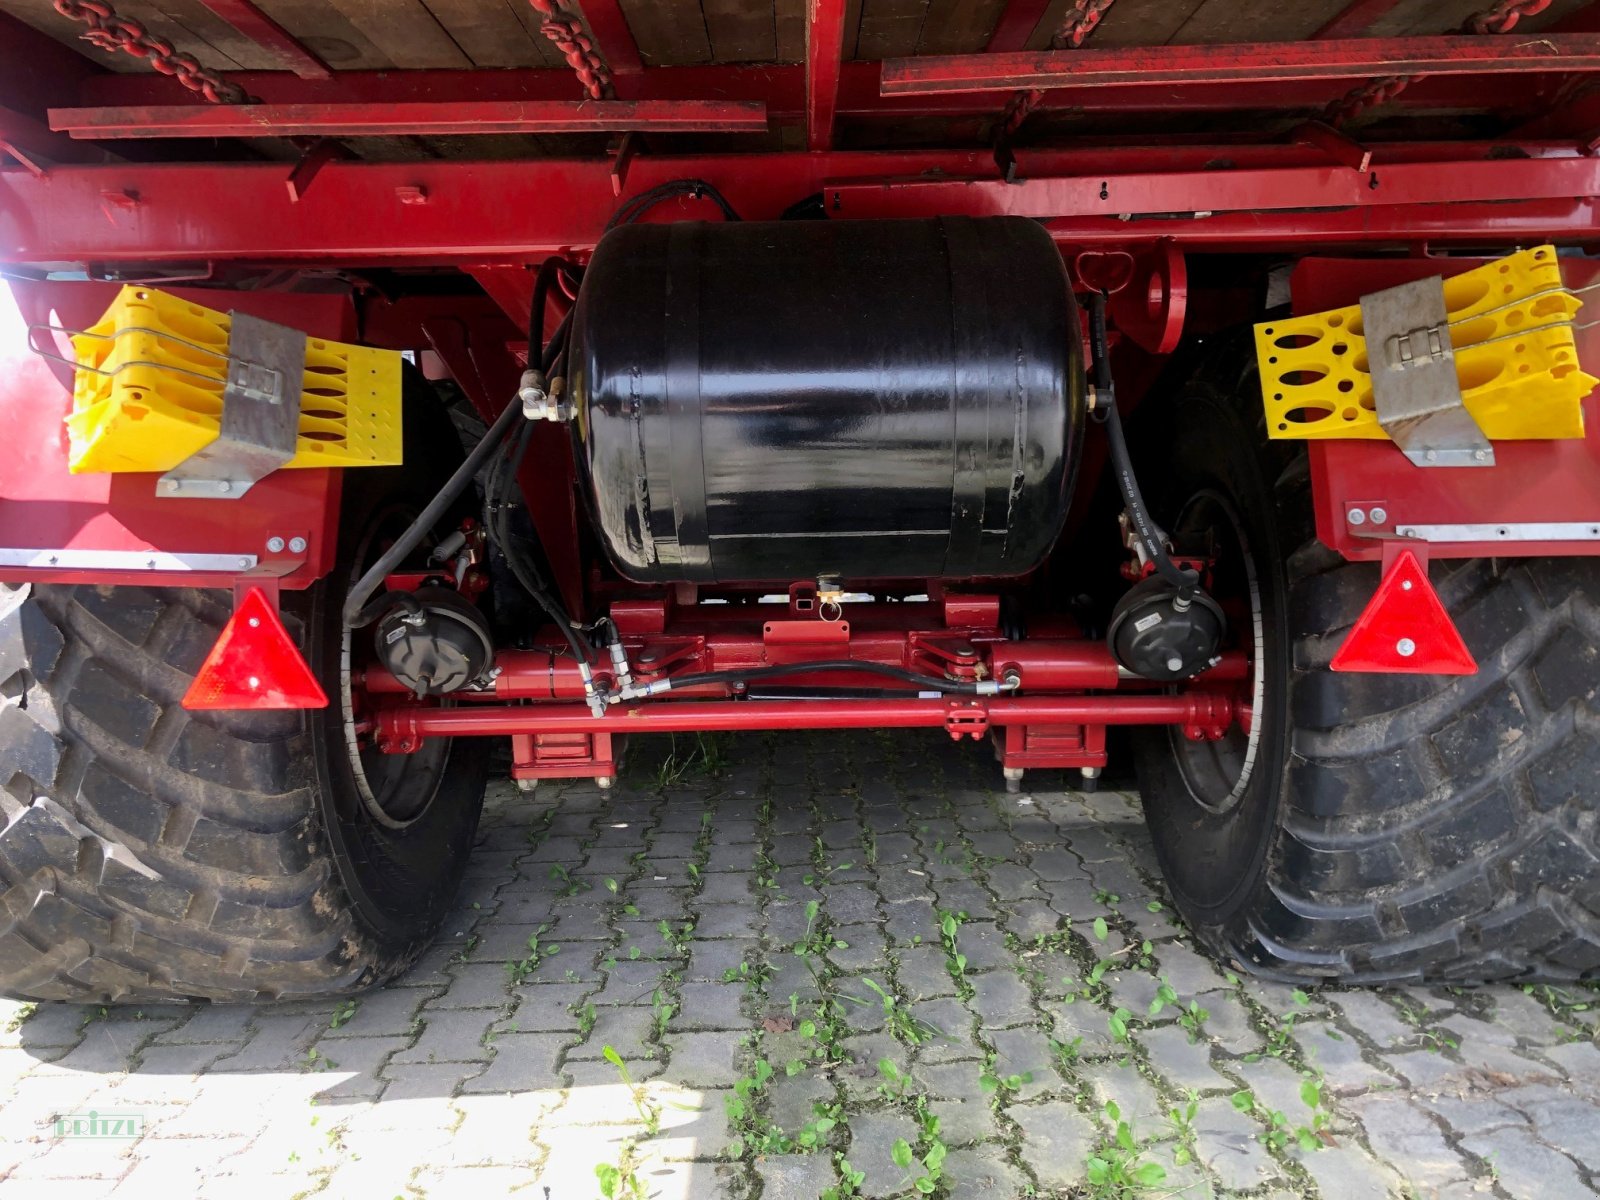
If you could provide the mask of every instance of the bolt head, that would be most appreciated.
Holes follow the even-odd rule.
[[[259,688],[260,684],[259,677],[252,676],[247,679],[247,686],[253,690]]]
[[[1403,657],[1410,657],[1416,653],[1416,644],[1411,638],[1402,637],[1396,644],[1396,650],[1399,655]]]
[[[1380,506],[1376,506],[1371,509],[1370,516],[1371,521],[1375,524],[1383,524],[1387,519],[1388,514],[1385,509]]]
[[[1360,508],[1355,508],[1350,510],[1347,516],[1347,520],[1350,525],[1358,527],[1365,524],[1367,520],[1367,514],[1365,510]]]
[[[179,481],[175,479],[162,480],[162,489],[168,492],[176,492],[180,490],[181,485]]]
[[[1402,590],[1408,591],[1413,589],[1413,584],[1411,580],[1403,580],[1401,584]]]
[[[1169,671],[1174,672],[1182,670],[1184,664],[1182,659],[1176,656],[1172,656],[1166,662],[1166,666]]]
[[[266,545],[267,550],[272,553],[277,553],[282,552],[285,546],[285,542],[283,538],[276,536],[268,538]]]
[[[250,617],[247,622],[250,628],[258,628],[260,625],[260,619],[257,617]]]
[[[237,561],[240,569],[248,569],[251,565],[251,560],[245,556],[241,556]]]
[[[290,551],[297,554],[305,552],[307,545],[307,539],[297,536],[290,539],[288,544]]]
[[[218,480],[215,485],[216,489],[219,493],[227,493],[231,491],[231,483],[226,480]]]

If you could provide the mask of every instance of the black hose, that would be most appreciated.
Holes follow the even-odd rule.
[[[1158,573],[1178,590],[1178,598],[1186,604],[1200,586],[1198,571],[1177,567],[1167,552],[1163,535],[1150,516],[1137,481],[1116,402],[1110,365],[1106,320],[1106,299],[1104,293],[1094,293],[1090,299],[1090,338],[1095,376],[1096,398],[1095,414],[1106,426],[1113,470],[1135,533],[1154,563]]]
[[[377,618],[388,606],[388,601],[381,597],[373,606],[366,603],[387,575],[393,571],[443,516],[449,507],[472,480],[515,422],[521,418],[521,406],[513,397],[482,438],[436,495],[393,545],[366,571],[352,588],[343,607],[343,620],[346,628],[359,628]]]
[[[666,182],[630,198],[618,208],[606,226],[606,231],[634,221],[650,208],[671,198],[686,195],[697,199],[703,196],[718,205],[727,221],[740,221],[740,217],[723,195],[709,182],[699,179],[680,179]]]
[[[950,680],[935,676],[920,674],[885,664],[855,660],[826,660],[779,665],[741,670],[701,672],[669,677],[672,691],[705,684],[749,682],[783,676],[838,671],[856,671],[891,678],[941,692],[966,695],[984,695],[976,683]]]

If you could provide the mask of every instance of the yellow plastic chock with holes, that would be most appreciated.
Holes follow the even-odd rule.
[[[1578,363],[1573,320],[1583,301],[1563,287],[1559,260],[1553,246],[1529,248],[1442,282],[1462,402],[1489,440],[1583,438],[1582,402],[1600,380],[1585,373]],[[1359,304],[1324,312],[1257,324],[1254,331],[1269,436],[1276,439],[1389,438],[1377,418]]]
[[[98,323],[72,338],[78,362],[74,383],[73,410],[66,419],[69,437],[69,468],[72,473],[165,472],[179,465],[219,436],[231,320],[228,315],[148,287],[126,286]],[[396,465],[402,461],[401,358],[399,353],[308,337],[300,408],[297,451],[286,468]]]

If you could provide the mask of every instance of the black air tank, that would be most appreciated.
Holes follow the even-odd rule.
[[[601,241],[585,276],[575,313],[568,369],[575,442],[600,534],[619,572],[636,581],[783,582],[832,575],[855,581],[1016,576],[1040,564],[1062,527],[1079,453],[1086,409],[1079,318],[1060,255],[1041,226],[1020,218],[647,224],[619,227]]]

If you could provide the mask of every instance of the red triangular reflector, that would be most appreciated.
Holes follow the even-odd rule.
[[[236,609],[205,660],[181,703],[186,710],[308,709],[326,707],[329,701],[286,629],[277,611],[260,587],[252,587]]]
[[[1477,665],[1413,551],[1405,550],[1398,555],[1330,665],[1333,671],[1465,675],[1477,673]]]

